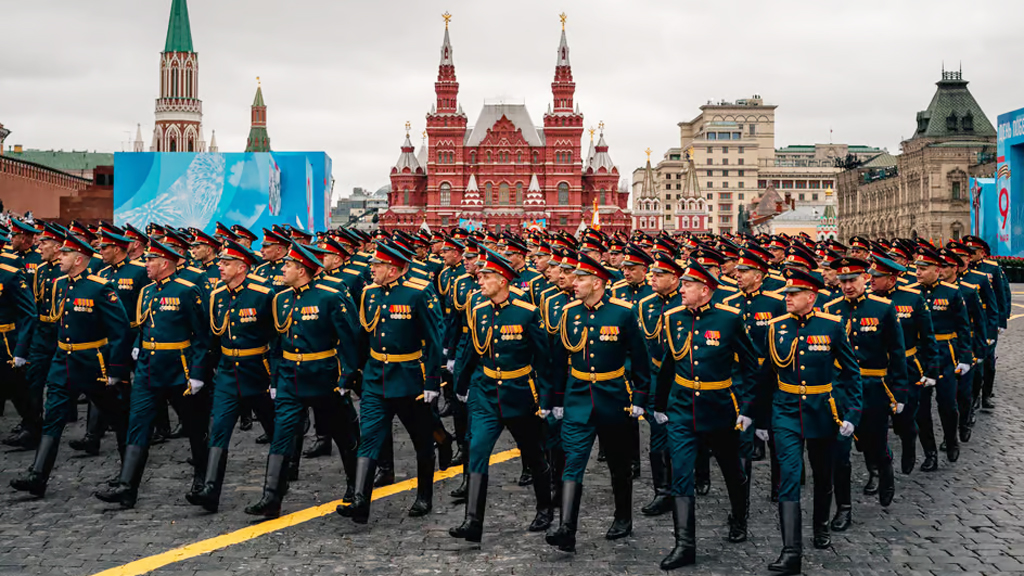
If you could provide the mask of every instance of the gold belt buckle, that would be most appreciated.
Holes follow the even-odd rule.
[[[497,369],[496,367],[497,380],[502,380],[502,371],[500,367],[498,367]]]
[[[296,354],[297,358],[297,362],[299,362],[303,361],[303,355],[302,353],[298,353]]]
[[[694,383],[694,388],[697,392],[698,391],[702,390],[702,385],[700,381],[698,380],[694,380],[693,385]]]
[[[389,363],[388,358],[388,354],[384,353],[386,354],[383,354],[383,362],[385,363]]]
[[[799,388],[799,394],[801,395],[805,395],[806,393],[806,385],[800,385]]]
[[[593,372],[591,372],[590,375],[590,379],[591,383],[596,383],[597,379],[597,374]]]

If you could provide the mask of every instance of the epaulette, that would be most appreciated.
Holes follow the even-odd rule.
[[[328,286],[326,286],[322,284],[318,284],[317,283],[316,288],[321,289],[327,291],[331,293],[339,293],[339,291],[338,290]]]
[[[2,257],[14,260],[18,260],[19,258],[15,255],[11,253],[3,252],[5,253],[0,254]]]
[[[905,288],[913,288],[918,286],[921,284],[918,282],[913,282],[915,283],[907,284],[909,285],[902,287]]]
[[[773,299],[775,299],[781,301],[785,300],[785,297],[780,294],[776,291],[766,291],[768,292],[763,292],[761,293]]]
[[[342,280],[332,276],[328,276],[326,275],[321,278],[321,280],[329,282],[338,283],[342,283]]]
[[[842,296],[826,303],[822,308],[826,308],[841,301],[846,297]]]
[[[659,295],[657,293],[653,293],[651,294],[646,296],[641,299],[638,303],[639,304],[643,304],[647,301]]]
[[[95,275],[88,275],[87,278],[92,281],[101,284],[107,284],[108,280],[102,277]]]
[[[912,288],[908,285],[909,286],[901,286],[896,289],[911,293],[916,294],[921,294],[920,290],[919,290]]]
[[[190,287],[196,287],[194,286],[196,285],[189,281],[179,278],[175,278],[174,281],[180,284]]]
[[[510,286],[510,292],[519,296],[521,296],[525,295],[525,291],[519,288],[514,286]]]
[[[740,296],[742,295],[740,293],[736,293],[727,297],[723,300],[723,305],[731,300],[741,297]]]
[[[960,286],[965,286],[971,289],[977,290],[978,289],[978,285],[962,281],[960,281]]]
[[[464,273],[456,278],[455,280],[456,282],[465,278],[469,278],[471,276],[467,273]]]
[[[408,282],[412,282],[416,283],[429,284],[429,282],[425,279],[424,278],[412,277],[405,281]]]
[[[10,272],[15,273],[19,272],[19,268],[6,264],[4,264],[0,263],[0,269]]]
[[[958,289],[958,286],[954,284],[946,282],[942,281],[944,282],[939,282],[943,285],[950,288],[954,289]]]
[[[215,289],[211,292],[211,297],[222,292],[228,288],[229,287],[225,284]]]
[[[628,282],[624,279],[623,279],[614,283],[611,288],[614,290],[627,284]]]
[[[532,312],[537,310],[537,307],[530,303],[522,300],[514,300],[510,303],[513,305],[527,310]]]
[[[731,286],[723,285],[720,284],[716,289],[720,289],[727,292],[737,292],[740,290],[739,289]]]
[[[998,262],[995,261],[991,259],[983,259],[982,261],[987,264],[999,266]]]
[[[792,313],[788,313],[786,314],[769,320],[768,324],[771,325],[779,322],[786,319],[793,318],[793,314]]]
[[[416,290],[421,291],[426,288],[426,284],[417,283],[407,280],[402,283],[403,286],[412,288]]]
[[[248,279],[252,280],[261,284],[266,282],[267,278],[263,277],[254,273],[251,273],[247,275]]]
[[[887,298],[875,295],[876,294],[868,294],[869,299],[881,302],[885,304],[890,304],[891,300]]]
[[[259,284],[250,283],[247,284],[247,288],[265,294],[273,293],[271,289]]]
[[[721,276],[720,279],[721,282],[728,284],[735,287],[738,283],[734,278],[727,276]]]
[[[838,323],[842,323],[842,319],[840,316],[826,313],[825,312],[815,311],[815,315],[822,318],[833,321]]]
[[[633,308],[633,304],[629,301],[613,297],[609,301],[610,303],[618,305],[624,308],[631,309]]]
[[[740,314],[741,311],[737,308],[723,304],[724,303],[715,304],[715,308],[735,314]]]
[[[351,264],[350,265],[358,266],[362,267],[366,267],[368,265],[364,262],[360,262],[354,261],[349,263]]]
[[[492,304],[491,300],[487,300],[477,305],[472,309],[474,312],[478,310],[486,307],[492,305]]]
[[[347,273],[353,275],[359,276],[361,274],[360,273],[347,267],[341,271],[344,273]]]
[[[664,315],[667,316],[671,315],[681,310],[683,310],[687,307],[681,305],[670,309],[664,312]]]
[[[128,264],[140,267],[145,268],[145,263],[137,260],[129,260]]]
[[[582,301],[578,300],[573,300],[562,307],[563,314],[571,308],[582,304]]]
[[[207,272],[206,271],[193,266],[188,266],[186,269],[197,273],[204,274]]]

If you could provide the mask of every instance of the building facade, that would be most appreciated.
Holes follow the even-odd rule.
[[[534,124],[525,104],[503,102],[485,103],[472,127],[458,99],[459,84],[456,76],[447,18],[435,90],[435,102],[426,117],[426,143],[417,155],[407,132],[398,161],[391,170],[391,190],[388,196],[388,209],[379,220],[385,228],[417,229],[425,222],[432,227],[481,227],[501,231],[539,225],[554,230],[576,231],[581,221],[592,222],[595,200],[603,229],[610,231],[631,229],[631,218],[627,207],[629,192],[619,190],[619,171],[611,159],[603,132],[584,158],[581,147],[585,118],[574,101],[575,89],[564,25],[557,50],[551,102],[541,128]]]
[[[202,123],[202,103],[199,97],[199,58],[193,48],[187,4],[187,0],[173,0],[165,45],[160,61],[160,96],[156,99],[154,132],[150,152],[206,152]]]
[[[913,137],[901,143],[902,152],[899,156],[880,155],[861,165],[852,167],[837,176],[839,234],[844,240],[856,234],[874,237],[922,237],[937,241],[957,239],[970,232],[970,192],[968,186],[969,172],[987,152],[995,148],[996,131],[968,89],[960,71],[943,71],[935,93],[927,109],[917,114],[917,125]]]
[[[342,227],[355,228],[366,231],[376,230],[379,215],[387,211],[388,205],[387,201],[391,186],[387,185],[372,193],[367,190],[358,187],[354,188],[350,196],[340,198],[331,211],[331,227]]]

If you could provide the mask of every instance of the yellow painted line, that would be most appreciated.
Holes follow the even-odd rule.
[[[1022,317],[1024,317],[1024,314],[1017,314],[1009,317],[1008,320],[1013,320]]]
[[[1012,305],[1024,308],[1024,304],[1014,303],[1012,303]]]
[[[334,513],[343,500],[338,500],[301,510],[275,519],[265,521],[248,527],[151,556],[94,574],[93,576],[139,576],[171,564],[189,559],[240,543]],[[417,480],[414,478],[373,490],[372,500],[374,501],[417,488]],[[518,457],[521,452],[517,449],[512,449],[491,456],[489,464],[494,465]],[[435,472],[434,483],[462,474],[462,466],[455,466],[443,471]]]

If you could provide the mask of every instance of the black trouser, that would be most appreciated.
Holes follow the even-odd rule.
[[[26,377],[26,367],[15,368],[6,361],[0,361],[0,405],[3,401],[10,400],[22,421],[22,425],[35,435],[39,435],[42,424],[41,406],[34,404]]]

